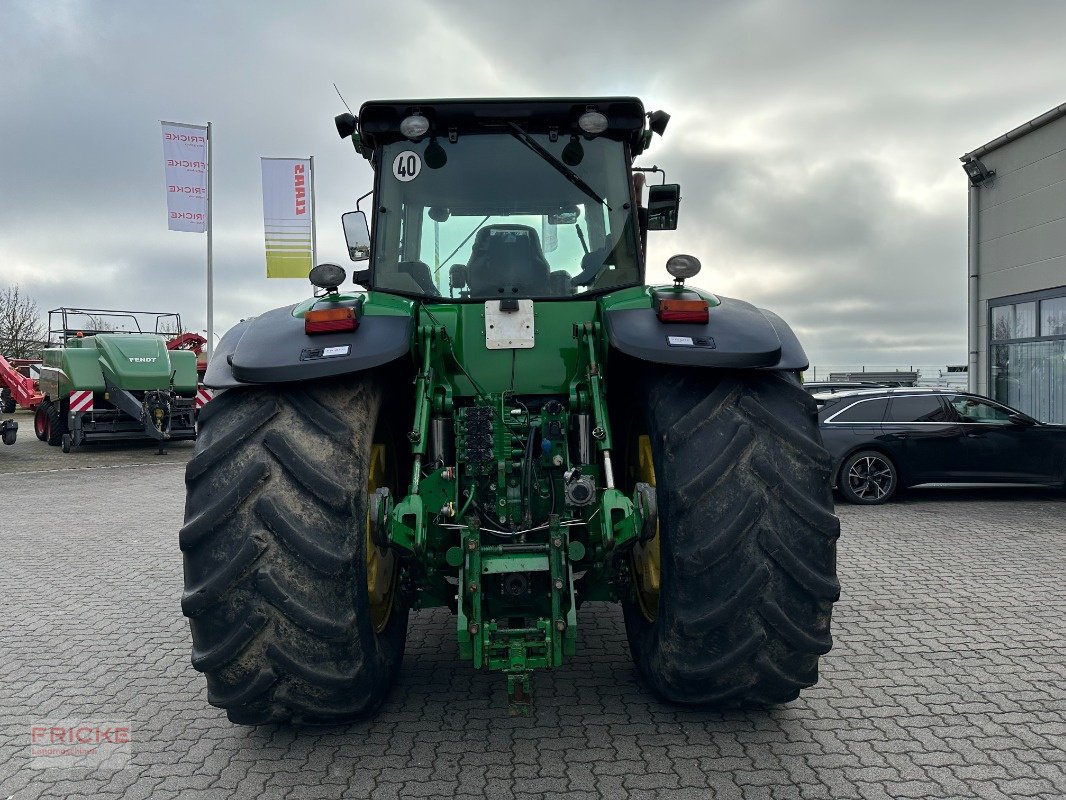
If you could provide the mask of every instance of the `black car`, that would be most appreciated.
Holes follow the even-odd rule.
[[[979,395],[942,389],[884,388],[837,394],[816,394],[822,438],[834,461],[835,484],[845,499],[855,503],[874,504],[886,502],[900,488],[929,483],[979,483],[1034,484],[1063,488],[1066,483],[1066,425],[1044,424],[1019,411]]]

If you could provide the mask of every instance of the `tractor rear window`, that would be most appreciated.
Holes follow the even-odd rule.
[[[378,208],[375,218],[374,286],[379,289],[423,296],[481,300],[504,297],[543,298],[571,296],[640,283],[636,232],[630,202],[629,171],[622,143],[605,137],[573,142],[564,135],[552,143],[547,135],[493,133],[461,135],[455,143],[443,139],[392,143],[382,148],[379,166]]]

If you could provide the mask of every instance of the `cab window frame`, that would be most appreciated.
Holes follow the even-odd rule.
[[[603,135],[620,144],[627,178],[624,182],[625,196],[622,208],[626,212],[625,221],[621,228],[619,243],[631,248],[636,271],[635,280],[596,288],[591,287],[579,293],[570,295],[543,295],[525,298],[538,302],[547,302],[594,299],[617,291],[646,285],[647,262],[640,217],[641,199],[637,198],[633,182],[633,154],[629,141],[625,138]],[[371,291],[380,292],[425,302],[471,303],[482,304],[493,298],[431,296],[423,292],[416,292],[380,285],[377,280],[379,253],[378,217],[388,213],[384,206],[376,206],[370,233],[370,250],[367,265],[367,288]],[[373,198],[376,203],[382,195],[382,184],[389,170],[384,157],[386,146],[403,140],[390,138],[382,140],[372,154],[373,173]],[[396,255],[406,248],[406,240],[410,233],[406,218],[402,216]],[[420,245],[422,215],[411,225],[417,229],[413,242]],[[460,133],[466,136],[488,135],[481,132]]]

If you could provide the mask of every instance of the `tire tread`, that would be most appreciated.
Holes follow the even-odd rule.
[[[206,674],[209,703],[225,709],[232,722],[251,725],[282,722],[333,723],[368,717],[383,703],[398,671],[406,636],[407,606],[400,595],[383,632],[373,631],[365,581],[365,470],[385,387],[375,372],[292,387],[264,387],[226,390],[204,407],[196,453],[186,469],[187,498],[185,522],[178,536],[187,578],[181,605],[193,632],[192,666]]]
[[[639,674],[660,697],[672,702],[700,705],[746,705],[788,701],[817,681],[818,658],[832,647],[830,624],[832,603],[839,597],[835,550],[840,524],[833,510],[830,475],[831,459],[822,446],[813,400],[791,376],[768,372],[678,370],[658,368],[646,374],[645,414],[655,460],[662,541],[662,582],[658,617],[649,623],[634,599],[625,603],[627,631]]]

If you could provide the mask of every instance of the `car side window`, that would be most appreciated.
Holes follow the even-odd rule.
[[[913,423],[918,422],[928,423],[932,422],[939,423],[952,422],[953,420],[948,410],[937,395],[917,395],[913,396],[892,397],[885,422]]]
[[[1010,418],[1010,411],[1002,407],[973,397],[959,395],[950,397],[949,401],[956,412],[961,422],[968,423],[992,424],[1007,425],[1012,424]]]
[[[880,423],[884,417],[888,402],[886,398],[876,398],[878,399],[863,400],[853,404],[836,415],[832,417],[832,422],[851,423]]]

